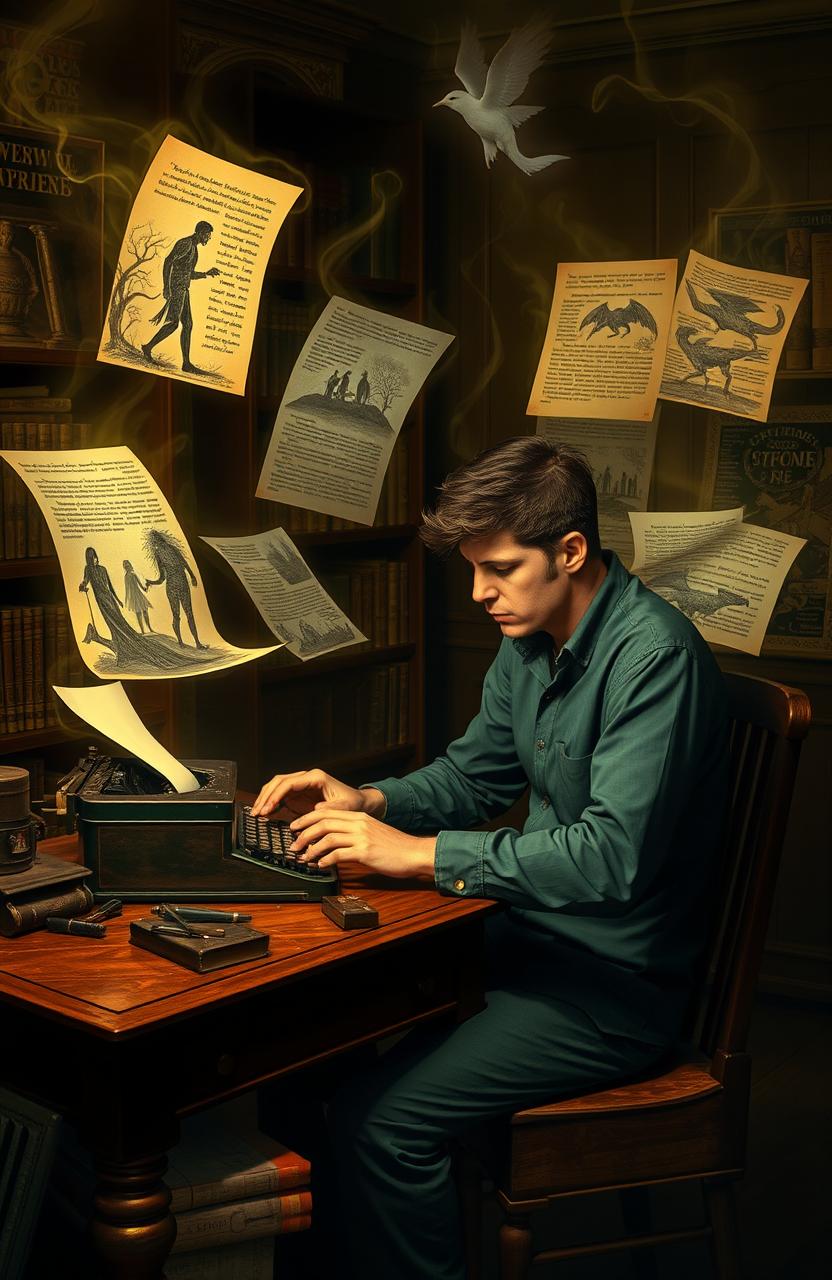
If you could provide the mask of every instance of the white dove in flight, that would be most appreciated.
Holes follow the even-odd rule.
[[[481,138],[487,167],[493,164],[498,149],[525,173],[531,174],[568,157],[561,155],[525,156],[520,153],[515,137],[516,128],[544,108],[536,106],[511,105],[524,91],[530,76],[541,64],[551,40],[551,23],[547,17],[536,17],[512,32],[487,69],[474,25],[470,21],[463,24],[454,73],[466,90],[453,90],[433,106],[445,106],[459,113]]]

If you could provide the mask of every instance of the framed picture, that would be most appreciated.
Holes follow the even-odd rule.
[[[787,231],[801,231],[807,234],[832,231],[832,201],[781,205],[740,208],[714,209],[710,210],[710,244],[712,256],[733,265],[783,274],[802,274],[797,270],[788,272]],[[809,274],[807,261],[805,274]]]
[[[715,414],[709,415],[701,506],[705,511],[745,507],[745,521],[807,539],[783,585],[769,625],[762,653],[818,658],[832,656],[832,406],[783,406],[775,408],[766,424]]]
[[[97,349],[102,322],[103,250],[103,220],[102,193],[104,154],[103,142],[67,135],[60,146],[58,131],[34,130],[0,122],[0,353],[9,348],[37,349],[43,362],[49,362],[49,351]]]

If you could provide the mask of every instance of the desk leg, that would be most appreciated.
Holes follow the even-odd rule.
[[[104,1263],[104,1274],[118,1280],[159,1280],[164,1274],[163,1265],[176,1236],[175,1220],[169,1209],[172,1194],[162,1180],[168,1161],[163,1154],[132,1162],[112,1163],[96,1157],[97,1186],[92,1225],[92,1240],[96,1255]]]

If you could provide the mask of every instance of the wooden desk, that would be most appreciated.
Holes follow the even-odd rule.
[[[165,1184],[166,1152],[178,1139],[178,1117],[346,1049],[442,1015],[462,1020],[482,1007],[481,946],[483,918],[495,905],[481,900],[451,900],[423,887],[374,888],[364,883],[360,891],[378,909],[380,925],[377,930],[343,932],[323,916],[316,904],[252,904],[252,924],[270,934],[269,956],[214,973],[198,975],[129,944],[128,921],[149,913],[148,906],[129,905],[101,941],[39,932],[0,942],[0,1008],[4,1033],[0,1081],[49,1104],[73,1122],[95,1158],[98,1181],[93,1236],[104,1274],[136,1280],[157,1280],[176,1232]],[[76,859],[74,836],[46,843],[45,851]]]

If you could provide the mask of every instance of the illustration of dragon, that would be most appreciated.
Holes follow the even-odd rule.
[[[722,390],[727,397],[732,378],[731,364],[738,359],[765,360],[767,354],[747,348],[722,348],[711,345],[708,337],[701,338],[694,342],[689,340],[696,331],[692,326],[680,326],[676,331],[676,339],[682,352],[693,367],[693,371],[679,380],[685,382],[695,377],[702,376],[707,387],[707,369],[717,368],[723,373],[725,380]]]
[[[757,347],[757,334],[769,335],[778,333],[784,328],[785,316],[781,307],[775,304],[777,319],[773,325],[765,326],[750,318],[748,313],[762,311],[764,307],[753,299],[709,287],[708,291],[715,300],[716,304],[703,301],[697,294],[691,282],[687,280],[686,287],[694,309],[712,319],[720,330],[731,331],[748,338],[756,351]]]
[[[601,329],[608,327],[611,331],[607,338],[629,335],[631,324],[637,324],[649,330],[653,336],[657,338],[657,326],[651,313],[643,304],[631,298],[628,305],[622,308],[610,309],[606,303],[602,303],[587,314],[579,325],[579,332],[588,325],[594,325],[587,337],[588,341]]]
[[[718,586],[714,593],[690,586],[685,571],[670,571],[652,579],[649,584],[651,589],[664,588],[663,594],[691,620],[698,616],[707,617],[730,605],[748,606],[748,599]]]

